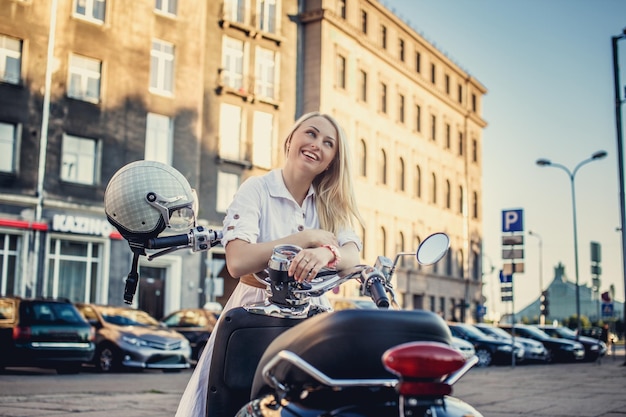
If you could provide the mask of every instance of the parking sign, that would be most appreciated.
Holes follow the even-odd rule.
[[[523,209],[514,209],[510,210],[502,210],[502,232],[523,232]]]

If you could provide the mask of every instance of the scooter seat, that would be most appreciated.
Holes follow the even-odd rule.
[[[383,367],[381,356],[387,349],[400,344],[413,341],[435,341],[451,345],[451,333],[444,320],[432,312],[421,310],[406,311],[388,310],[343,310],[315,316],[281,334],[267,347],[257,367],[251,393],[253,398],[271,391],[264,380],[261,373],[264,366],[282,350],[291,351],[328,376],[335,379],[383,379],[395,377]],[[317,381],[290,363],[283,362],[274,369],[274,375],[277,380],[297,390],[305,386],[312,387],[320,385]]]

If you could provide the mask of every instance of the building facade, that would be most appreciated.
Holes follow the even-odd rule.
[[[0,293],[67,297],[74,300],[121,305],[125,278],[130,270],[131,254],[127,244],[107,222],[103,209],[103,194],[109,179],[123,164],[142,159],[160,160],[180,170],[198,192],[200,223],[218,229],[228,204],[238,186],[249,176],[265,172],[282,164],[282,140],[297,116],[315,109],[338,117],[350,137],[356,171],[357,198],[366,223],[360,232],[364,242],[363,261],[370,263],[378,256],[410,251],[431,232],[444,231],[453,239],[448,257],[434,267],[420,267],[411,259],[403,259],[396,273],[396,288],[403,308],[422,308],[440,312],[447,318],[471,320],[481,302],[482,204],[482,98],[487,89],[375,0],[239,0],[183,2],[172,0],[145,0],[129,2],[114,0],[0,0],[0,195]],[[179,251],[140,262],[140,282],[135,305],[158,317],[170,311],[215,300],[224,303],[237,281],[228,276],[221,247],[208,252]],[[353,295],[354,288],[346,287],[343,295]]]

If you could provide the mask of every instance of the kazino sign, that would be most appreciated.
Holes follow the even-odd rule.
[[[66,232],[89,235],[108,237],[114,229],[106,220],[88,217],[59,214],[53,215],[52,230],[60,232]]]

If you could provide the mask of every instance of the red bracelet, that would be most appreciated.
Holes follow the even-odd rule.
[[[322,247],[326,248],[330,250],[334,256],[334,259],[327,264],[327,268],[335,269],[338,263],[340,262],[341,258],[339,251],[337,247],[333,245],[323,245],[320,247]]]

